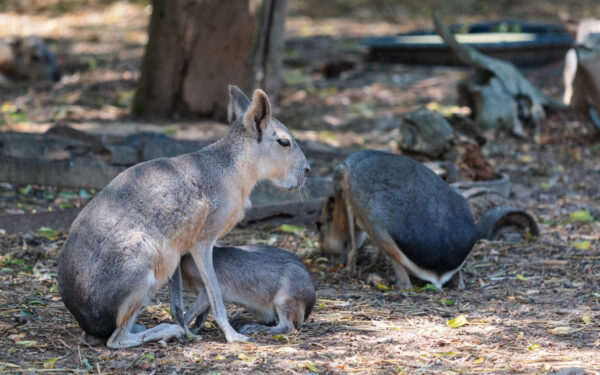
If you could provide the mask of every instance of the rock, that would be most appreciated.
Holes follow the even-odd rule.
[[[587,375],[587,373],[584,369],[577,367],[571,367],[563,369],[553,371],[546,373],[549,375]]]
[[[421,154],[433,158],[437,158],[449,148],[449,143],[453,135],[453,130],[450,124],[439,114],[424,107],[422,107],[405,116],[399,127],[400,133],[398,137],[398,146],[403,151]]]

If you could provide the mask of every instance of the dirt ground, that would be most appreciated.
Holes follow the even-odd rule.
[[[439,291],[417,281],[413,290],[394,290],[388,283],[378,288],[366,284],[367,275],[375,271],[391,277],[387,264],[366,270],[376,250],[369,246],[359,260],[360,275],[352,278],[320,253],[315,232],[309,228],[235,229],[220,242],[227,244],[269,243],[296,253],[311,271],[318,298],[312,314],[300,331],[279,338],[256,334],[249,343],[227,344],[212,320],[195,340],[149,344],[126,351],[79,345],[80,328],[61,302],[56,284],[56,260],[67,231],[48,228],[20,235],[0,234],[0,373],[215,373],[335,373],[428,374],[451,373],[546,373],[577,366],[592,374],[600,374],[600,140],[577,114],[563,113],[548,116],[538,143],[489,132],[484,152],[498,170],[511,175],[511,203],[532,213],[540,223],[542,236],[518,243],[479,241],[464,265],[466,290],[443,289]],[[423,105],[448,113],[466,111],[456,106],[456,81],[467,73],[463,68],[380,64],[366,61],[361,37],[431,27],[426,13],[435,1],[408,1],[394,7],[383,1],[355,1],[356,6],[348,8],[343,1],[305,1],[291,2],[284,61],[283,86],[275,114],[300,138],[322,141],[338,146],[395,150],[394,141],[399,116]],[[215,137],[227,130],[223,124],[174,120],[165,124],[132,122],[129,108],[143,50],[150,8],[142,2],[93,2],[85,8],[76,1],[29,1],[32,11],[18,13],[20,1],[0,5],[0,35],[36,33],[46,38],[57,54],[65,75],[59,84],[17,85],[0,91],[0,130],[43,131],[58,120],[97,133],[158,129],[178,138]],[[452,22],[468,22],[504,16],[556,22],[559,11],[578,17],[600,14],[597,1],[546,1],[542,7],[509,1],[486,2],[464,1],[443,13]],[[0,212],[7,213],[66,208],[84,203],[95,192],[59,190],[46,187],[0,185]],[[561,97],[562,63],[524,72],[549,95]],[[170,320],[165,289],[140,316],[141,323],[150,326]],[[338,59],[353,62],[353,68],[336,78],[325,78],[322,67]],[[453,329],[449,321],[463,315],[467,324]],[[332,166],[320,165],[314,173],[327,176]],[[239,317],[245,316],[238,308],[228,308]]]

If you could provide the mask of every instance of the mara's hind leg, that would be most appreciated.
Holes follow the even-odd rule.
[[[413,287],[408,272],[405,268],[400,261],[401,256],[400,251],[397,247],[393,241],[387,241],[380,237],[377,241],[373,241],[382,248],[379,250],[384,250],[390,261],[395,272],[396,279],[395,284],[396,288],[401,289],[410,289]]]
[[[120,327],[116,329],[107,342],[107,346],[113,348],[128,348],[138,346],[145,343],[163,340],[168,341],[176,337],[181,337],[185,335],[185,331],[181,326],[174,324],[162,323],[162,324],[138,333],[133,333],[126,328]]]
[[[449,281],[448,283],[450,287],[460,290],[464,290],[465,286],[462,271],[458,270],[452,277]]]
[[[149,282],[144,282],[132,291],[132,292],[124,301],[119,308],[117,316],[117,327],[110,337],[107,342],[107,346],[113,348],[126,348],[138,346],[144,343],[162,340],[167,341],[175,337],[180,337],[185,334],[185,330],[180,326],[176,324],[170,324],[164,323],[149,329],[134,333],[135,320],[145,298],[148,294],[150,287]]]
[[[84,331],[80,338],[80,342],[85,345],[92,346],[102,345],[107,342],[107,338],[100,338],[90,334]],[[137,333],[145,331],[146,327],[142,325],[133,324],[131,328],[131,333]]]
[[[278,324],[274,326],[268,326],[256,323],[251,323],[244,326],[239,330],[244,334],[262,332],[273,335],[286,334],[293,330],[297,326],[299,329],[303,321],[304,313],[304,305],[291,298],[287,298],[281,303],[276,303],[275,308],[278,320]]]

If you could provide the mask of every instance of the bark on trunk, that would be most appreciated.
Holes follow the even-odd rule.
[[[133,106],[134,114],[144,117],[208,117],[222,119],[226,117],[227,95],[227,85],[235,84],[248,92],[261,86],[274,99],[278,91],[281,66],[281,55],[287,0],[153,0],[153,10],[149,28],[149,36]]]

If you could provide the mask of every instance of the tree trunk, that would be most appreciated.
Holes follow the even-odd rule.
[[[133,106],[133,112],[140,117],[209,117],[217,119],[225,119],[228,99],[227,88],[228,84],[236,84],[247,92],[259,87],[265,89],[271,98],[275,99],[279,86],[285,17],[288,0],[153,0],[153,10],[149,28],[149,36]]]

